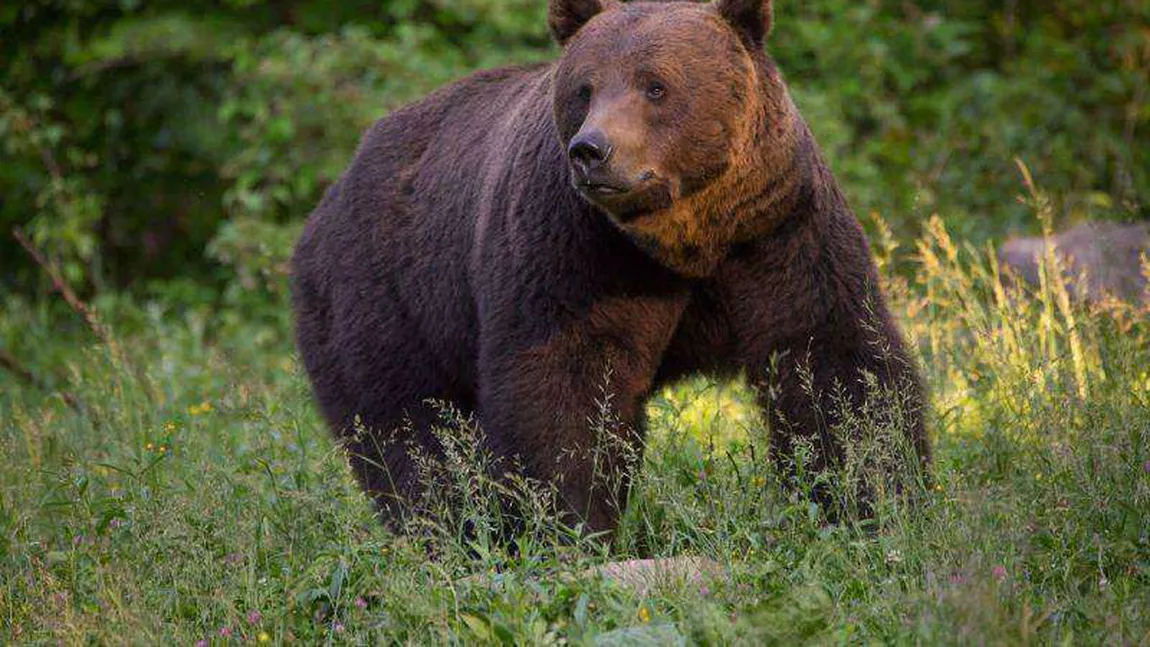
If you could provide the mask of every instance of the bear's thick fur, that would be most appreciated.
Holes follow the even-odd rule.
[[[617,467],[619,452],[593,460],[593,417],[607,377],[615,415],[641,444],[645,400],[659,386],[692,373],[730,375],[744,371],[761,392],[776,459],[786,460],[797,437],[812,438],[820,464],[843,454],[830,432],[837,419],[836,400],[859,410],[868,406],[865,375],[906,394],[911,405],[905,432],[924,461],[929,459],[919,382],[881,293],[869,245],[763,46],[771,21],[770,0],[718,0],[710,4],[552,0],[549,25],[565,52],[556,64],[478,72],[382,119],[367,132],[350,166],[309,218],[293,259],[293,293],[299,350],[327,422],[348,443],[354,472],[387,517],[420,488],[406,444],[438,451],[428,427],[437,415],[428,400],[448,401],[476,415],[494,455],[515,459],[530,476],[557,481],[564,506],[594,529],[613,528],[627,486],[598,487],[592,472]]]

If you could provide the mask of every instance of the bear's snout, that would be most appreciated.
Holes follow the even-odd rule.
[[[573,181],[577,189],[590,197],[598,197],[615,196],[627,193],[632,189],[632,182],[613,171],[609,163],[615,148],[601,129],[590,129],[578,133],[571,141],[567,149],[573,174]]]
[[[573,163],[581,170],[585,172],[594,170],[607,161],[612,151],[611,146],[604,133],[598,129],[587,132],[580,132],[572,140],[568,148],[568,154]]]

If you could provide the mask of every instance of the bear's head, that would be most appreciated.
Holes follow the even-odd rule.
[[[554,116],[559,136],[567,151],[572,183],[582,197],[608,214],[615,224],[659,261],[687,275],[704,275],[712,269],[741,230],[752,227],[740,206],[761,196],[772,175],[786,170],[797,139],[796,114],[781,79],[762,46],[771,26],[771,0],[715,0],[711,2],[618,2],[614,0],[551,0],[549,20],[552,33],[564,50],[553,77]]]

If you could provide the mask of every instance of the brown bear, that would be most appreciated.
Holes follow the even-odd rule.
[[[367,132],[349,168],[309,218],[293,258],[293,297],[299,349],[326,421],[347,442],[354,472],[388,518],[421,490],[409,447],[437,452],[432,401],[446,401],[476,416],[491,454],[513,461],[530,476],[555,482],[565,511],[594,530],[612,529],[627,493],[625,480],[600,488],[593,477],[594,415],[608,374],[614,412],[638,450],[643,442],[644,402],[659,386],[697,372],[721,376],[744,372],[760,390],[775,459],[787,465],[797,437],[812,439],[818,467],[843,454],[832,430],[844,410],[872,410],[869,383],[900,390],[910,405],[903,434],[924,461],[928,460],[919,380],[882,296],[868,243],[763,44],[771,28],[771,0],[717,0],[713,3],[552,0],[548,23],[563,52],[557,63],[478,72],[380,120]]]

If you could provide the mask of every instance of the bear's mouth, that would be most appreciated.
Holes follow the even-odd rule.
[[[629,192],[628,188],[613,184],[598,182],[581,182],[576,185],[579,190],[589,195],[602,196],[615,196],[624,194]]]
[[[572,185],[583,198],[606,212],[618,223],[625,224],[645,214],[655,212],[670,206],[671,200],[670,187],[652,171],[645,171],[632,181],[604,172],[590,175],[576,171]]]

